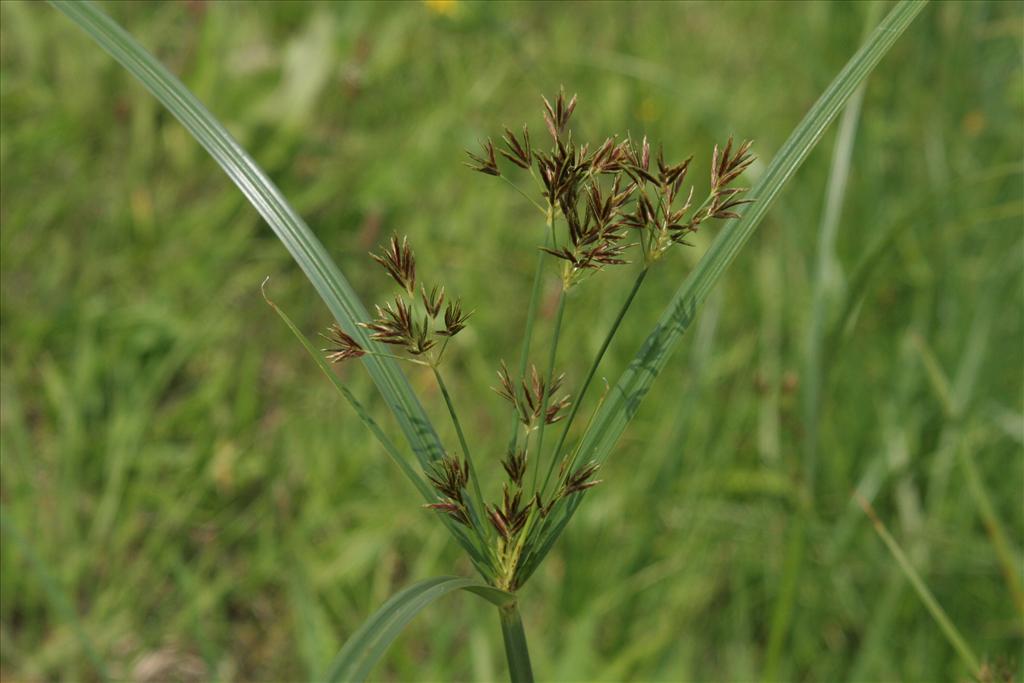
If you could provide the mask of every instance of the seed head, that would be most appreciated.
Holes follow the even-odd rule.
[[[394,280],[408,292],[411,297],[415,292],[415,259],[407,238],[403,237],[401,242],[393,234],[387,247],[382,247],[379,254],[370,254],[372,258],[380,264]]]
[[[445,295],[444,287],[439,287],[438,285],[434,285],[428,294],[427,290],[421,284],[421,298],[425,308],[431,318],[435,318],[439,315]]]
[[[376,317],[372,322],[359,324],[372,332],[371,338],[382,343],[394,345],[413,346],[416,342],[416,333],[410,309],[403,298],[399,296],[395,298],[393,306],[390,302],[384,307],[376,306]]]
[[[599,484],[602,480],[590,480],[600,466],[597,462],[591,461],[586,464],[579,467],[568,477],[562,489],[562,497],[566,497],[574,493],[583,491]]]
[[[464,164],[477,171],[494,176],[500,176],[501,172],[497,165],[494,146],[489,138],[486,143],[481,143],[483,155],[482,157],[466,150],[466,153],[473,162]]]
[[[560,398],[555,397],[565,380],[564,373],[555,376],[549,387],[535,365],[531,364],[529,382],[525,377],[520,379],[517,386],[511,377],[506,364],[503,360],[498,371],[499,386],[492,389],[512,404],[517,413],[522,424],[529,427],[535,424],[544,409],[545,395],[547,399],[545,418],[546,424],[552,424],[562,419],[561,412],[571,404],[570,395],[566,394]]]
[[[533,160],[532,149],[527,125],[523,125],[523,138],[521,142],[511,130],[506,127],[503,139],[508,150],[499,150],[502,155],[514,164],[524,169],[530,169]]]
[[[494,527],[502,538],[507,541],[517,535],[522,529],[528,518],[529,511],[533,503],[532,499],[523,506],[522,501],[522,492],[517,490],[513,495],[506,484],[503,488],[503,498],[500,506],[492,505],[487,508],[488,517]]]
[[[463,492],[469,480],[470,475],[468,461],[459,459],[453,455],[447,454],[434,464],[431,470],[426,473],[428,478],[435,489],[443,496],[459,503],[463,503]]]
[[[471,527],[472,525],[468,515],[468,512],[464,504],[450,499],[445,499],[438,502],[424,505],[425,508],[436,510],[446,513],[453,519],[464,526]]]
[[[346,333],[336,323],[329,326],[327,335],[321,335],[331,343],[329,347],[322,349],[327,355],[328,362],[339,363],[350,358],[356,358],[365,355],[365,350],[360,346],[356,340]]]
[[[527,451],[520,449],[507,452],[506,458],[502,461],[502,465],[508,475],[511,482],[521,488],[527,465]]]
[[[558,143],[561,135],[565,130],[569,120],[576,106],[577,101],[577,97],[575,94],[567,104],[565,98],[564,87],[560,89],[555,105],[553,107],[546,97],[542,97],[545,109],[544,116],[546,125],[549,133],[555,143]]]
[[[752,164],[755,158],[749,151],[753,141],[744,141],[733,155],[731,151],[734,138],[730,137],[724,149],[720,151],[718,145],[715,145],[712,156],[711,185],[714,191],[723,188],[734,180],[748,167]]]
[[[473,312],[463,313],[461,306],[461,300],[449,300],[445,309],[444,318],[445,328],[437,331],[438,336],[453,337],[466,327],[466,322]]]

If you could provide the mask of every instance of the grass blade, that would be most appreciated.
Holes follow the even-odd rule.
[[[0,531],[9,538],[11,543],[22,551],[32,574],[42,587],[47,600],[52,608],[71,629],[82,651],[90,663],[97,677],[103,682],[111,679],[103,660],[81,621],[76,610],[73,596],[61,585],[20,529],[16,527],[11,515],[0,506]]]
[[[283,310],[268,297],[266,290],[267,278],[261,286],[261,292],[267,304],[273,309],[303,346],[320,369],[336,389],[346,400],[355,411],[363,423],[371,432],[386,452],[421,493],[427,502],[434,502],[436,496],[428,484],[410,465],[406,459],[402,457],[397,448],[361,404],[337,376],[323,356]]]
[[[857,88],[844,110],[840,120],[834,145],[822,216],[818,232],[817,259],[813,280],[810,318],[806,333],[802,400],[804,433],[803,438],[803,480],[808,506],[799,510],[803,515],[814,514],[822,395],[828,371],[823,343],[828,315],[835,301],[836,286],[842,276],[836,250],[839,225],[852,161],[852,153],[867,84],[866,80]],[[790,526],[780,592],[773,611],[762,679],[766,681],[778,678],[778,667],[794,614],[797,591],[804,568],[809,520],[803,517]],[[867,12],[864,38],[877,22],[882,6],[878,4],[871,4]]]
[[[852,162],[852,154],[866,87],[866,81],[853,94],[841,117],[833,151],[823,214],[818,233],[817,263],[813,281],[812,305],[810,323],[808,327],[804,373],[806,385],[803,394],[803,414],[806,433],[804,439],[804,477],[812,502],[814,498],[818,453],[818,435],[822,392],[828,371],[824,358],[824,341],[828,315],[834,301],[834,286],[840,277],[836,246],[840,219]],[[881,6],[874,4],[869,7],[866,28],[876,24]]]
[[[657,324],[612,390],[582,444],[581,461],[593,460],[600,463],[607,459],[619,437],[636,412],[654,380],[664,367],[673,348],[694,318],[696,311],[751,236],[779,193],[819,141],[827,128],[868,75],[927,3],[922,0],[902,0],[879,25],[847,63],[800,123],[772,161],[760,182],[751,191],[748,197],[755,200],[741,218],[726,225],[695,269],[682,284],[664,311]],[[574,512],[585,494],[573,497],[564,513],[551,524],[541,548],[524,572],[528,576],[542,559]]]
[[[978,508],[978,512],[991,543],[1018,615],[1024,618],[1024,590],[1021,586],[1020,569],[1021,564],[1012,549],[1007,535],[981,475],[978,471],[972,446],[968,439],[957,448],[959,462],[963,471],[968,490]]]
[[[329,682],[344,681],[364,681],[376,663],[408,622],[433,601],[456,590],[467,590],[503,609],[515,603],[514,595],[475,580],[457,577],[437,577],[419,582],[392,597],[350,637],[331,665],[327,678]]]
[[[345,398],[364,424],[368,428],[390,457],[419,491],[427,504],[437,501],[437,494],[400,453],[394,444],[356,398],[342,383],[323,356],[287,315],[266,294],[266,279],[260,289],[265,300],[284,322],[289,329],[300,342],[340,394]],[[475,540],[471,539],[461,527],[447,516],[437,515],[441,521],[464,547],[478,570],[486,574],[485,569],[488,565],[486,554]]]
[[[177,78],[115,22],[92,3],[53,0],[52,4],[92,37],[97,43],[127,69],[176,117],[217,162],[279,237],[326,304],[339,324],[365,348],[377,348],[357,322],[370,317],[348,282],[309,227],[288,203],[275,185],[218,121]],[[403,374],[391,359],[367,355],[361,359],[400,425],[420,463],[425,465],[441,457],[442,449],[435,430]]]
[[[500,620],[509,669],[510,679],[513,683],[533,683],[534,679],[524,630],[517,606],[513,604],[499,608]]]
[[[921,578],[894,538],[890,534],[869,503],[860,497],[858,502],[872,522],[876,531],[896,560],[900,568],[913,587],[920,599],[975,678],[980,678],[981,668],[978,659]]]

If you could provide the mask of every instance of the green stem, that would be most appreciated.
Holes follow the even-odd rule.
[[[522,190],[521,188],[502,174],[500,178],[526,199],[542,213],[547,213],[546,209]]]
[[[1012,600],[1020,616],[1024,617],[1024,591],[1021,587],[1016,560],[993,504],[975,464],[970,442],[966,440],[958,448],[958,459],[964,471],[967,488],[976,502],[982,522],[989,536],[1009,590]]]
[[[538,249],[531,294],[524,331],[523,343],[521,351],[518,378],[525,377],[536,314],[540,297],[543,267],[546,253]],[[519,417],[516,413],[514,420],[514,425],[509,450],[514,451],[517,445],[519,432]],[[553,210],[548,210],[546,224],[549,228],[553,223]]]
[[[977,679],[981,679],[981,667],[978,659],[962,635],[952,622],[913,566],[897,542],[890,534],[869,503],[858,495],[858,502],[870,519],[876,531],[894,558],[922,602],[970,672]]]
[[[530,683],[534,680],[532,670],[526,638],[518,608],[516,603],[499,608],[502,632],[509,669],[509,678],[512,683]]]
[[[369,350],[365,350],[366,355],[378,357],[388,358],[422,366],[431,366],[428,362],[404,356]]]
[[[573,421],[579,410],[584,397],[611,342],[622,322],[645,278],[650,269],[645,265],[638,274],[626,299],[621,307],[598,352],[579,391],[573,404],[552,459],[541,490],[542,494],[546,490],[556,463],[563,448]]]
[[[540,460],[543,456],[543,443],[552,383],[554,376],[554,370],[557,350],[564,313],[566,294],[564,285],[559,294],[558,304],[549,358],[547,378],[542,399],[541,410],[539,418],[540,422],[538,433],[536,453],[537,466],[535,467],[532,487],[533,491],[537,491],[538,474],[540,469]],[[554,454],[552,454],[552,463],[548,470],[554,464]]]
[[[431,367],[446,404],[454,426],[456,430],[462,449],[470,470],[470,477],[473,483],[474,491],[480,510],[484,510],[484,502],[477,474],[464,433],[456,412],[451,398],[445,383],[437,367],[432,365]]]

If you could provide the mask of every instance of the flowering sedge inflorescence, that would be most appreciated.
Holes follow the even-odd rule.
[[[432,286],[429,291],[421,284],[418,298],[416,287],[416,268],[415,257],[407,240],[393,236],[387,246],[382,248],[379,254],[370,254],[405,291],[383,306],[377,305],[375,319],[359,324],[371,332],[371,339],[386,344],[400,347],[413,356],[423,356],[441,344],[439,351],[425,362],[432,365],[440,362],[445,342],[465,328],[469,314],[464,312],[460,300],[449,299],[445,305],[445,289],[437,285]],[[333,325],[325,336],[333,345],[325,350],[328,360],[335,363],[364,355],[368,352],[337,325]],[[416,311],[418,303],[422,311]]]
[[[552,147],[545,152],[534,147],[525,125],[521,137],[506,128],[502,139],[503,147],[496,150],[491,139],[482,144],[481,154],[469,153],[470,167],[485,174],[500,177],[504,174],[497,161],[498,154],[519,168],[528,171],[537,182],[547,207],[549,227],[559,219],[566,225],[563,235],[552,229],[545,251],[567,263],[563,275],[567,287],[577,283],[585,272],[628,263],[627,252],[635,244],[625,240],[632,234],[638,241],[645,265],[658,260],[673,243],[685,243],[685,238],[710,219],[737,218],[735,209],[751,201],[740,197],[747,189],[730,186],[754,161],[749,140],[734,149],[731,137],[722,150],[716,145],[713,151],[710,190],[704,201],[694,209],[693,202],[694,187],[682,194],[693,156],[673,165],[666,162],[661,148],[652,163],[651,147],[645,135],[637,145],[632,138],[607,137],[600,145],[576,144],[569,123],[578,101],[575,95],[567,103],[563,90],[553,105],[544,97],[544,119]]]
[[[551,367],[546,374],[524,361],[516,375],[501,361],[495,392],[509,403],[518,427],[500,462],[505,476],[499,500],[489,504],[483,500],[466,441],[438,367],[448,342],[465,327],[468,316],[457,299],[447,298],[444,286],[416,287],[416,260],[407,239],[394,236],[373,258],[403,290],[383,306],[377,306],[374,319],[360,324],[374,341],[397,347],[408,355],[395,357],[432,368],[446,401],[463,450],[461,457],[449,452],[433,463],[425,474],[438,499],[424,506],[442,513],[473,532],[487,547],[491,583],[514,591],[535,567],[522,565],[533,561],[535,547],[545,538],[553,511],[572,497],[596,485],[597,462],[576,463],[578,451],[561,452],[579,402],[561,391],[565,378]],[[543,114],[550,145],[539,150],[525,125],[519,135],[506,127],[500,149],[487,139],[479,153],[468,152],[471,169],[512,183],[498,158],[531,175],[541,199],[533,202],[545,215],[546,243],[540,249],[561,262],[562,294],[551,356],[554,360],[564,294],[592,274],[605,268],[629,263],[631,250],[638,247],[642,270],[633,293],[648,269],[675,244],[688,244],[686,238],[710,220],[735,218],[737,209],[750,201],[741,197],[745,189],[732,185],[754,160],[747,141],[734,148],[732,139],[712,152],[710,188],[703,201],[695,207],[693,185],[684,190],[692,157],[674,164],[666,162],[660,147],[653,161],[649,141],[610,137],[598,145],[575,142],[569,123],[578,103],[575,96],[567,101],[563,90],[552,105],[545,97]],[[365,348],[335,325],[327,335],[332,345],[324,351],[332,363],[372,353],[391,356]],[[566,419],[561,439],[549,454],[547,477],[538,485],[545,427]],[[547,487],[556,463],[558,467],[553,488]],[[533,470],[532,485],[527,485],[527,471]],[[586,392],[594,368],[580,392]]]

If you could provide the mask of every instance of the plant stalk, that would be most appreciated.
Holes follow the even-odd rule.
[[[504,643],[509,670],[509,678],[512,683],[530,683],[534,681],[526,638],[517,604],[513,603],[499,608],[499,612]]]
[[[525,376],[528,361],[533,329],[540,296],[543,269],[545,254],[542,250],[538,249],[531,294],[523,336],[523,342],[520,357],[518,378]],[[514,451],[517,445],[519,428],[518,416],[516,416],[511,439],[509,450]],[[547,213],[546,226],[550,228],[553,224],[553,211],[549,209]]]
[[[468,464],[476,498],[482,514],[485,509],[485,505],[476,471],[465,436],[446,385],[437,367],[431,366],[436,380],[442,394],[458,436],[464,456]]]
[[[638,274],[626,299],[621,307],[594,360],[572,406],[553,456],[541,490],[542,495],[546,489],[554,469],[554,465],[562,451],[573,421],[579,410],[586,393],[609,346],[649,271],[649,267],[645,265]]]
[[[857,501],[871,521],[877,533],[895,559],[903,573],[934,620],[972,675],[977,679],[981,679],[981,666],[977,657],[962,635],[952,622],[920,576],[897,542],[891,535],[870,504],[857,494]]]
[[[557,311],[553,331],[553,337],[550,350],[547,377],[541,404],[540,422],[538,430],[537,447],[537,465],[534,471],[532,490],[537,491],[537,482],[543,454],[543,444],[545,429],[547,422],[547,411],[549,404],[552,384],[554,376],[556,356],[564,313],[566,297],[566,290],[564,285],[559,294]],[[548,471],[555,461],[555,455],[553,452],[551,465]]]

